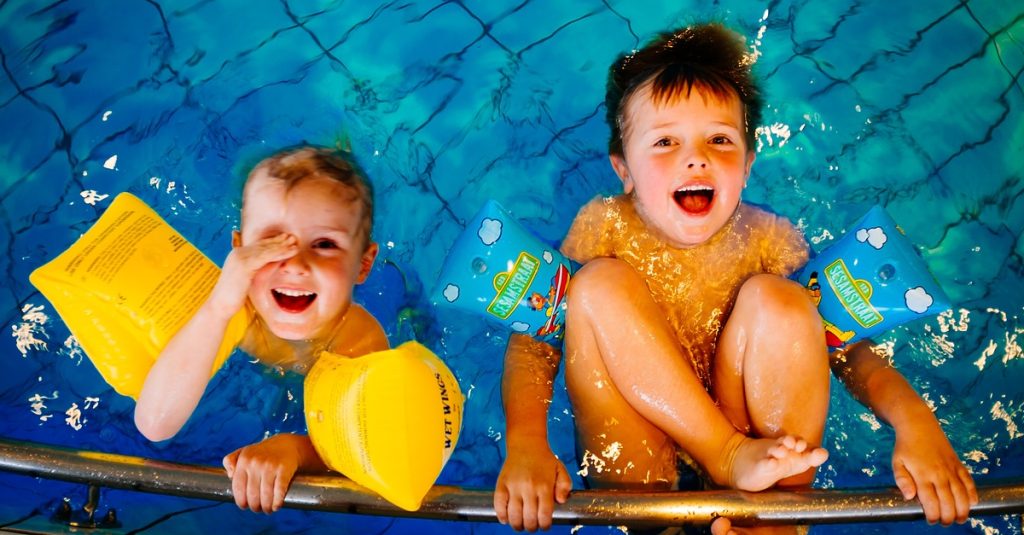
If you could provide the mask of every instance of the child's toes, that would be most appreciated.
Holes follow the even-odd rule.
[[[799,440],[792,436],[788,435],[778,438],[768,451],[769,456],[778,459],[783,459],[793,455],[802,451],[799,444]],[[806,448],[806,444],[802,447]]]
[[[788,447],[781,443],[781,438],[780,441],[768,448],[767,453],[767,458],[779,460],[785,459],[792,454],[792,450]]]
[[[826,449],[818,447],[812,450],[809,455],[811,459],[812,466],[819,466],[823,464],[829,458],[829,453]]]

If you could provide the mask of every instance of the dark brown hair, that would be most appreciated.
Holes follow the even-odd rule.
[[[611,130],[608,153],[622,156],[626,106],[639,89],[649,82],[652,99],[657,103],[662,103],[683,94],[688,96],[695,86],[723,100],[736,94],[742,106],[744,117],[744,134],[748,151],[754,146],[754,131],[761,121],[763,101],[758,85],[751,71],[753,61],[746,53],[743,37],[718,23],[707,23],[662,33],[640,50],[619,56],[610,68],[606,90],[606,119]]]

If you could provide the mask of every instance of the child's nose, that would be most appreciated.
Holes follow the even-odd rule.
[[[704,151],[704,147],[699,146],[697,147],[693,147],[685,156],[686,165],[688,170],[701,169],[705,169],[708,165],[708,159]]]
[[[282,261],[282,269],[287,273],[302,275],[308,274],[309,270],[309,266],[305,258],[305,254],[301,249],[293,256]]]

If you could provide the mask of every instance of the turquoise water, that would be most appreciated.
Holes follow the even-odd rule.
[[[297,379],[273,377],[237,355],[215,380],[196,415],[180,436],[165,444],[147,444],[133,428],[131,401],[110,391],[73,343],[51,305],[28,284],[28,273],[69,246],[122,190],[138,194],[211,258],[222,261],[237,222],[239,185],[246,166],[279,147],[301,143],[350,143],[376,184],[381,262],[356,297],[382,320],[394,344],[416,336],[451,366],[468,396],[461,440],[440,481],[474,488],[492,488],[504,451],[499,384],[505,332],[465,313],[432,307],[429,292],[449,245],[486,199],[496,199],[547,241],[558,242],[581,204],[596,194],[619,191],[606,157],[603,97],[605,69],[616,54],[634,48],[658,29],[693,20],[719,16],[749,36],[767,92],[766,125],[746,200],[768,205],[799,224],[817,251],[828,245],[873,204],[883,203],[919,249],[956,306],[951,313],[896,329],[880,339],[891,345],[896,364],[931,403],[979,483],[1024,476],[1021,403],[1024,272],[1024,130],[1021,75],[1024,65],[1024,5],[1002,1],[713,2],[539,2],[216,2],[0,1],[0,251],[0,319],[11,336],[0,343],[0,436],[171,460],[216,464],[223,454],[272,432],[301,426]],[[235,510],[235,506],[106,490],[102,507],[116,507],[127,531],[197,533],[230,523],[240,532],[509,532],[496,524],[449,523],[286,511],[268,517]],[[823,487],[890,486],[892,434],[836,386],[825,445],[833,452],[817,483]],[[63,495],[82,504],[84,487],[0,474],[0,526],[38,529]],[[573,465],[572,422],[563,392],[553,404],[551,430],[559,457]],[[942,533],[1021,533],[1018,520],[987,516]],[[819,533],[932,532],[924,522],[816,528]]]

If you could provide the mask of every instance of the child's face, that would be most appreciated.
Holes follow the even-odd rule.
[[[709,239],[728,222],[738,205],[755,154],[745,147],[742,105],[735,94],[724,100],[698,86],[667,101],[654,104],[649,85],[639,89],[629,100],[624,111],[623,157],[611,155],[612,165],[623,182],[626,193],[633,192],[638,212],[646,224],[672,245],[682,247],[697,245]]]
[[[298,241],[298,253],[289,259],[264,265],[254,276],[249,291],[249,298],[257,312],[276,336],[290,340],[325,339],[350,306],[353,286],[365,280],[377,252],[377,245],[372,243],[363,251],[364,236],[359,230],[361,219],[359,204],[346,186],[330,179],[315,177],[302,180],[287,191],[284,183],[267,175],[265,170],[260,170],[249,179],[243,211],[243,227],[237,240],[242,245],[250,245],[261,239],[284,233],[294,235]]]

